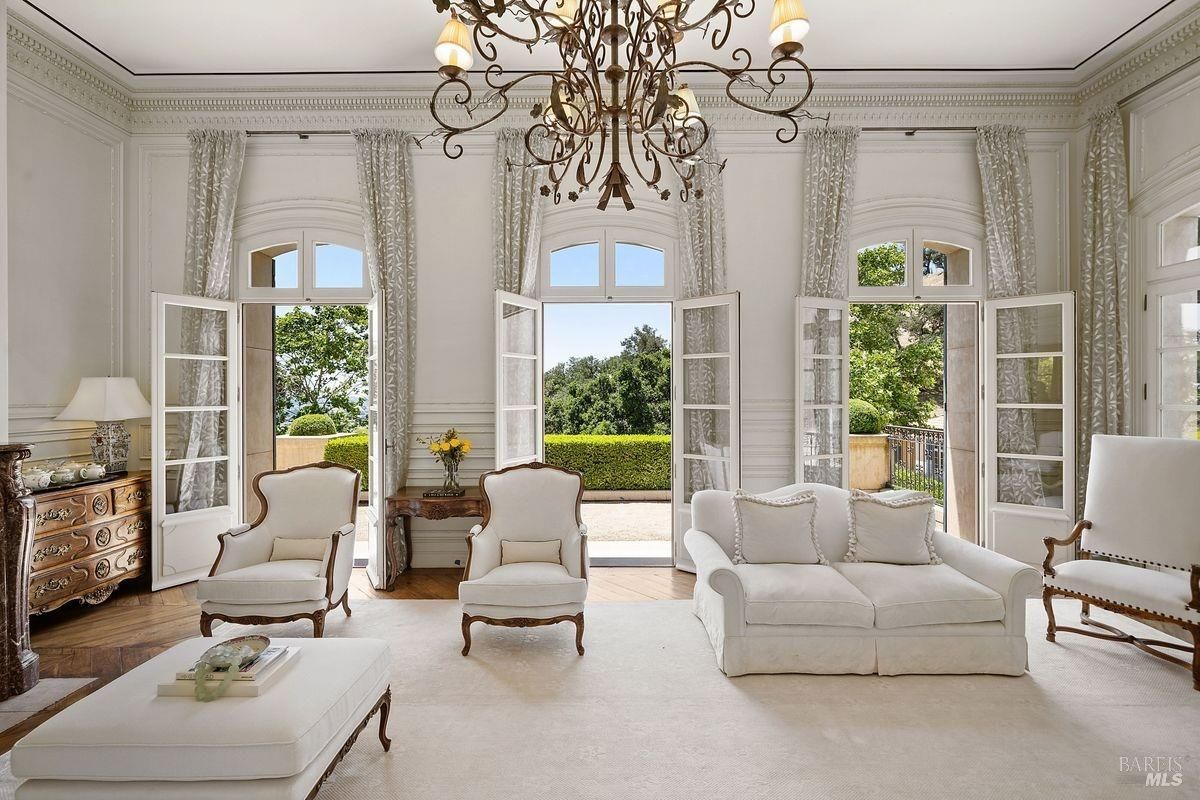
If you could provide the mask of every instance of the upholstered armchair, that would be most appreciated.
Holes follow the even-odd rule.
[[[250,624],[265,624],[303,619],[312,619],[315,637],[322,637],[327,612],[340,604],[349,617],[348,588],[354,560],[355,517],[360,483],[359,471],[331,462],[324,461],[285,470],[264,472],[255,477],[252,487],[262,506],[257,521],[238,526],[219,536],[220,550],[208,576],[199,581],[197,595],[201,603],[201,632],[210,637],[213,620]]]
[[[1046,538],[1047,555],[1043,567],[1043,600],[1049,620],[1046,639],[1054,643],[1056,632],[1065,631],[1134,645],[1152,655],[1186,667],[1190,663],[1161,649],[1190,653],[1194,689],[1200,690],[1200,535],[1200,440],[1096,435],[1093,439],[1083,518],[1067,539]],[[1192,638],[1192,646],[1134,636],[1089,617],[1090,605],[1162,626],[1169,626]],[[1056,595],[1081,600],[1081,623],[1089,629],[1057,626],[1052,602]],[[1079,558],[1054,565],[1056,548],[1079,544]]]
[[[576,625],[576,651],[583,656],[584,607],[587,591],[588,559],[586,529],[581,520],[582,477],[579,473],[536,462],[484,474],[479,481],[484,504],[484,522],[474,527],[467,538],[468,558],[458,595],[462,606],[463,657],[469,654],[471,643],[470,625],[475,622],[508,627],[532,627],[571,621]]]

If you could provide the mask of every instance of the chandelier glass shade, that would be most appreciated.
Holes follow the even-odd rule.
[[[545,179],[540,191],[560,203],[564,195],[572,202],[588,191],[597,191],[602,211],[615,195],[630,210],[632,174],[664,200],[671,195],[664,163],[675,174],[681,201],[703,193],[694,183],[711,129],[685,76],[692,71],[722,76],[725,96],[737,107],[779,119],[776,138],[785,144],[797,138],[800,119],[815,117],[803,107],[813,92],[813,74],[801,57],[809,23],[801,0],[775,0],[768,37],[773,59],[764,70],[752,70],[750,52],[743,47],[732,48],[729,65],[701,58],[681,59],[676,47],[687,35],[699,38],[715,52],[725,48],[732,25],[754,13],[755,0],[433,0],[438,12],[451,12],[435,48],[442,80],[432,96],[431,108],[446,155],[457,159],[464,151],[454,137],[486,126],[503,116],[521,92],[546,98],[534,104],[525,137],[526,161],[508,168],[545,168]],[[555,47],[561,65],[551,69],[508,70],[498,62],[497,37],[528,48]],[[486,64],[482,89],[466,79],[477,54]],[[710,164],[722,170],[724,162]]]

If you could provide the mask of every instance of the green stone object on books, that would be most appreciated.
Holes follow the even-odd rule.
[[[252,635],[239,637],[220,643],[208,649],[201,657],[195,667],[195,697],[198,701],[207,702],[217,699],[226,693],[231,683],[237,678],[240,669],[256,660],[269,645],[270,639],[264,636]],[[207,682],[218,672],[222,673],[220,683],[210,689]]]

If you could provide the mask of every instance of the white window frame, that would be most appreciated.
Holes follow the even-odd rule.
[[[977,300],[983,298],[984,253],[983,242],[979,235],[968,231],[960,226],[935,223],[931,224],[873,227],[855,231],[851,238],[848,254],[848,290],[851,301],[863,300],[896,302],[911,301],[939,301],[955,299]],[[946,286],[925,286],[920,283],[920,266],[924,260],[916,257],[916,244],[923,244],[928,241],[952,244],[970,251],[970,281],[966,284]],[[862,286],[858,283],[857,254],[861,249],[893,242],[904,242],[906,249],[905,281],[903,285],[890,287]]]
[[[239,300],[288,304],[323,303],[344,303],[365,304],[371,302],[372,292],[367,268],[364,238],[361,233],[353,233],[339,227],[307,226],[299,228],[284,228],[247,234],[237,238],[235,249],[237,284],[234,295]],[[361,287],[315,288],[317,243],[339,245],[363,252],[362,283]],[[273,246],[296,243],[298,250],[298,288],[259,287],[251,286],[251,253]]]
[[[1161,344],[1161,301],[1164,296],[1192,290],[1200,290],[1200,261],[1188,262],[1196,266],[1192,275],[1157,281],[1148,284],[1144,295],[1145,324],[1144,337],[1144,379],[1141,399],[1144,407],[1143,414],[1144,431],[1147,435],[1159,437],[1164,436],[1162,425],[1162,412],[1168,410],[1189,411],[1195,408],[1188,404],[1171,404],[1164,406],[1162,399],[1162,355],[1168,351],[1189,351],[1191,347],[1178,347],[1164,348]]]
[[[677,248],[675,238],[651,227],[623,225],[610,227],[565,228],[543,234],[539,257],[539,291],[541,299],[548,301],[577,302],[598,301],[646,301],[653,300],[669,302],[675,299]],[[576,245],[589,243],[600,243],[599,287],[577,287],[551,286],[550,255],[555,251]],[[617,243],[653,248],[663,252],[664,264],[664,284],[660,286],[616,286],[616,247]]]

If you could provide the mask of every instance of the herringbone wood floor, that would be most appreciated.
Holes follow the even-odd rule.
[[[100,679],[71,696],[0,735],[0,753],[7,752],[18,739],[58,711],[180,641],[199,635],[199,612],[194,583],[153,593],[143,586],[122,587],[108,602],[96,607],[72,605],[33,619],[33,649],[39,654],[42,677],[96,677]],[[695,576],[669,568],[628,567],[600,568],[590,570],[589,601],[631,601],[691,598]],[[356,570],[351,583],[351,606],[364,601],[396,599],[455,599],[462,569],[414,569],[401,576],[393,592],[380,592],[371,587],[363,570]]]

